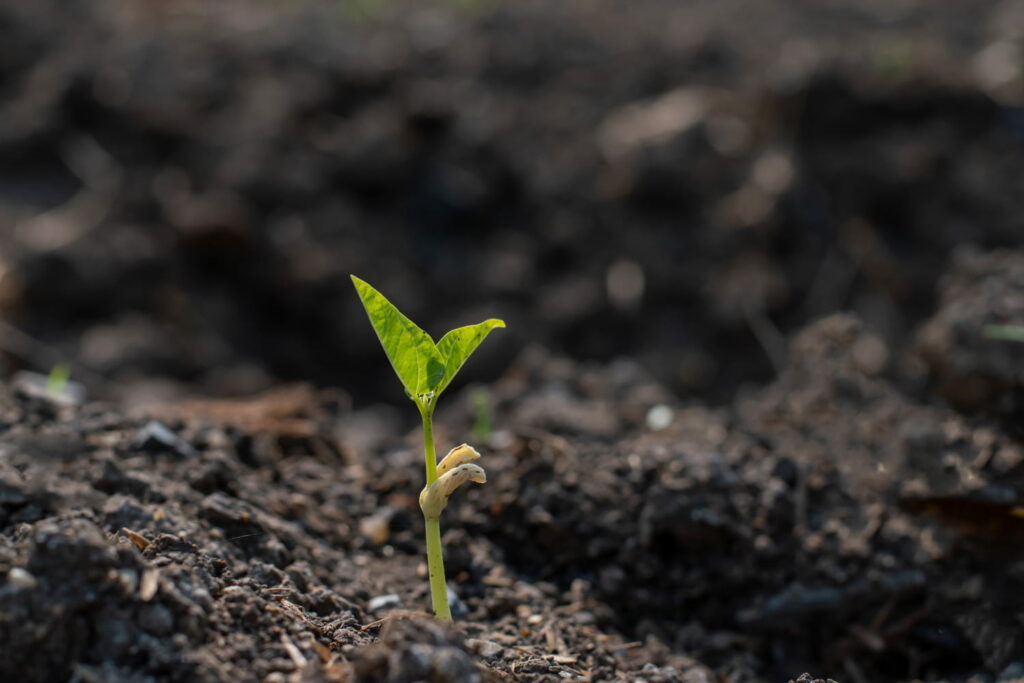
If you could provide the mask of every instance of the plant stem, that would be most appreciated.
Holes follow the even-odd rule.
[[[439,519],[435,518],[431,519],[425,518],[428,562],[428,569],[433,609],[437,618],[446,621],[452,621],[451,613],[448,598],[441,542]]]
[[[433,608],[436,618],[447,621],[452,621],[448,598],[443,558],[439,519],[425,517],[425,525],[429,581]],[[435,447],[432,430],[432,410],[421,408],[421,415],[423,423],[424,447],[426,474],[426,482],[428,486],[437,480]]]
[[[426,469],[426,484],[429,485],[437,479],[436,464],[436,455],[432,429],[432,409],[420,407],[423,430],[425,467]]]

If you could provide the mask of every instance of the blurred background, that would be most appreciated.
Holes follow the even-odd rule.
[[[29,370],[44,374],[63,362],[94,397],[142,402],[192,394],[233,395],[298,380],[347,389],[357,403],[404,402],[347,278],[358,273],[434,334],[496,314],[509,326],[482,348],[459,382],[492,378],[532,344],[582,360],[637,359],[682,397],[721,404],[748,383],[764,383],[785,360],[785,338],[793,329],[834,310],[853,309],[897,348],[935,308],[936,284],[959,246],[997,247],[1024,243],[1024,2],[892,0],[674,2],[667,0],[239,1],[3,0],[0,17],[0,375]]]

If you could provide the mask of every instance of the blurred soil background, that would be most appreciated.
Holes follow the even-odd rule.
[[[1024,323],[1024,1],[837,0],[833,2],[616,0],[411,2],[7,0],[0,3],[0,375],[20,379],[2,395],[0,643],[21,654],[7,664],[25,680],[391,680],[590,676],[593,680],[784,681],[808,668],[848,681],[1016,681],[1024,677],[1021,423],[1024,347],[984,337],[986,324]],[[462,601],[463,631],[377,620],[392,607],[424,608],[414,420],[351,288],[349,272],[365,278],[432,334],[495,315],[509,324],[482,346],[449,396],[440,435],[458,443],[474,428],[494,457],[492,481],[445,516],[452,581]],[[66,405],[40,395],[31,378],[65,362],[93,404]]]
[[[826,313],[850,308],[898,347],[934,308],[935,286],[959,244],[988,248],[1019,244],[1024,152],[1020,42],[1024,12],[1019,2],[601,2],[560,3],[221,3],[9,2],[0,11],[0,211],[3,320],[47,346],[4,334],[5,367],[45,372],[58,361],[73,362],[99,395],[141,398],[188,392],[235,394],[292,379],[345,388],[359,401],[396,401],[390,377],[351,293],[347,273],[358,272],[435,332],[500,311],[510,330],[468,370],[475,377],[493,377],[523,345],[536,344],[582,359],[636,358],[680,394],[717,402],[730,401],[739,385],[769,379],[784,353],[783,335]]]

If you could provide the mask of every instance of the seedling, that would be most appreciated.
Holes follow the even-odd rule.
[[[1024,342],[1024,326],[1018,325],[987,325],[984,329],[985,335],[990,338],[995,339],[1019,342]]]
[[[466,443],[453,449],[437,464],[432,428],[432,417],[439,397],[471,354],[493,329],[505,327],[504,321],[490,319],[475,325],[456,328],[443,336],[436,344],[430,336],[406,317],[382,295],[368,284],[353,275],[352,280],[379,340],[407,395],[415,404],[422,418],[426,483],[418,499],[425,520],[428,568],[431,596],[435,615],[442,620],[451,621],[443,562],[439,518],[451,494],[464,482],[486,483],[486,475],[483,469],[472,462],[479,458],[479,453]]]
[[[475,439],[479,441],[485,441],[489,439],[493,430],[493,410],[490,392],[484,388],[480,388],[473,391],[470,396],[474,418],[472,432]]]
[[[46,385],[46,392],[51,396],[59,396],[63,394],[69,382],[71,370],[67,363],[56,363],[51,369],[48,375]]]

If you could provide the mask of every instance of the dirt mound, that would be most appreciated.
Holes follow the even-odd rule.
[[[503,675],[637,677],[649,680],[783,680],[802,670],[828,671],[850,680],[956,679],[1015,666],[1023,645],[1012,603],[1021,588],[1015,567],[1024,527],[1016,515],[1024,460],[1019,444],[991,422],[914,402],[881,377],[886,346],[854,317],[822,319],[793,340],[790,366],[776,383],[724,410],[680,406],[635,363],[582,367],[538,351],[525,355],[491,393],[502,426],[483,445],[490,482],[453,501],[445,517],[446,554],[459,624],[451,631],[417,619],[427,600],[416,497],[419,454],[397,434],[385,435],[372,450],[353,446],[372,419],[310,394],[306,435],[225,425],[225,408],[171,421],[161,430],[145,418],[125,418],[103,406],[61,407],[16,391],[3,393],[3,544],[0,548],[0,640],[13,644],[3,669],[24,679],[128,680],[139,674],[167,680],[235,680],[241,675],[267,680],[333,680],[356,673],[363,680],[490,680]],[[474,402],[464,395],[439,420],[441,444],[471,428]]]
[[[989,409],[1008,414],[1019,413],[1019,395],[1024,377],[1024,343],[991,338],[991,326],[1018,324],[1024,319],[1024,254],[1011,250],[981,252],[975,249],[965,249],[958,252],[951,270],[943,280],[939,310],[918,333],[918,346],[923,357],[928,363],[938,392],[959,407],[970,410]]]

